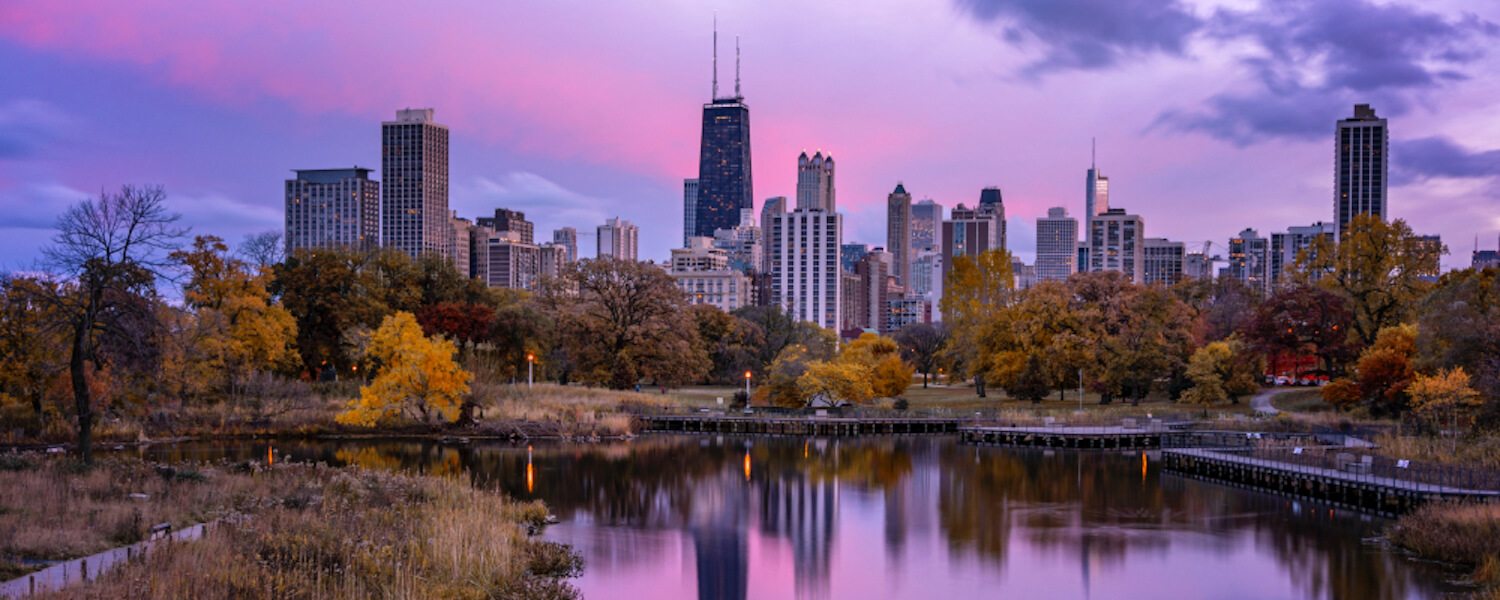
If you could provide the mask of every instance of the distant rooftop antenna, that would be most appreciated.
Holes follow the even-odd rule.
[[[736,98],[741,98],[740,75],[740,61],[739,38],[737,34],[736,39],[736,68],[735,91]]]
[[[1091,137],[1091,169],[1096,169],[1096,138]]]
[[[716,11],[714,15],[713,38],[713,87],[711,100],[715,100],[718,98],[717,77],[717,26]]]

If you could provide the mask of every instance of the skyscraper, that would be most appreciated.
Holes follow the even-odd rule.
[[[618,259],[632,261],[637,260],[638,240],[638,228],[629,221],[617,218],[606,219],[606,224],[597,227],[597,246],[596,257],[601,258],[608,256],[612,256]]]
[[[1373,108],[1366,104],[1354,105],[1354,117],[1338,121],[1336,137],[1336,184],[1334,210],[1334,220],[1337,225],[1337,234],[1340,239],[1355,215],[1367,214],[1383,220],[1387,217],[1386,203],[1389,132],[1386,119],[1378,118]]]
[[[347,169],[295,170],[296,177],[285,181],[285,243],[287,254],[301,248],[339,247],[364,250],[378,247],[380,195],[380,182],[369,179],[370,169],[356,168]]]
[[[941,249],[945,265],[952,265],[956,256],[975,256],[987,251],[1000,249],[999,224],[994,215],[986,209],[970,209],[961,203],[950,212],[950,219],[943,222],[941,233]]]
[[[1087,171],[1086,182],[1086,204],[1085,219],[1089,219],[1095,216],[1102,215],[1109,211],[1109,181],[1108,177],[1101,175],[1096,165],[1091,162],[1091,168]]]
[[[759,269],[762,275],[770,273],[770,254],[767,250],[766,245],[769,239],[767,231],[773,215],[787,213],[787,199],[784,195],[766,199],[763,205],[759,222],[762,229],[762,258]],[[764,301],[769,299],[768,293]]]
[[[716,59],[717,45],[715,32],[714,82],[711,102],[703,106],[702,128],[696,209],[691,236],[712,237],[716,229],[736,227],[739,220],[739,210],[753,207],[750,124],[748,107],[739,91],[738,56],[737,52],[735,93],[733,97],[721,98],[718,94]]]
[[[1271,238],[1269,277],[1273,288],[1284,282],[1290,269],[1295,266],[1300,255],[1305,251],[1310,251],[1315,241],[1321,238],[1332,239],[1335,234],[1335,227],[1333,223],[1318,222],[1309,226],[1289,227],[1287,232],[1272,233]]]
[[[837,329],[841,324],[842,304],[840,255],[842,242],[842,218],[836,213],[800,208],[793,212],[774,215],[766,226],[771,269],[771,304],[782,308],[791,318],[811,322],[825,328]]]
[[[1004,205],[1001,190],[997,187],[986,187],[981,192],[981,198],[977,210],[980,215],[989,215],[996,224],[997,247],[1002,250],[1007,249],[1007,228]]]
[[[912,284],[911,272],[913,259],[911,239],[912,221],[912,199],[902,183],[898,183],[893,192],[888,195],[887,220],[887,251],[892,255],[893,267],[892,275],[896,277],[899,284],[909,288]]]
[[[382,158],[381,173],[384,180],[381,216],[381,245],[417,257],[427,252],[443,253],[450,233],[449,188],[449,129],[434,122],[434,108],[398,110],[396,120],[382,123]]]
[[[569,263],[578,261],[578,237],[577,230],[572,227],[564,227],[553,231],[553,244],[563,247],[565,250],[564,260]]]
[[[835,165],[831,154],[824,156],[819,149],[811,159],[803,150],[798,159],[798,178],[796,200],[796,209],[816,209],[831,213],[836,211],[836,204],[834,187]]]
[[[1089,238],[1089,271],[1116,271],[1124,273],[1135,283],[1144,283],[1144,222],[1140,216],[1128,214],[1123,208],[1112,208],[1105,213],[1090,219]]]
[[[937,236],[941,223],[944,219],[943,206],[930,199],[924,199],[914,204],[912,208],[912,247],[915,253],[929,248],[936,249],[940,241]]]
[[[1077,270],[1077,253],[1078,223],[1076,219],[1068,217],[1066,209],[1062,207],[1049,208],[1047,217],[1037,219],[1037,239],[1035,267],[1038,281],[1064,281]]]
[[[459,273],[465,277],[472,277],[471,252],[471,239],[474,223],[465,218],[458,217],[456,211],[450,214],[450,229],[444,253]]]
[[[691,237],[695,237],[696,227],[696,216],[698,197],[699,179],[684,179],[684,214],[683,247],[687,247]]]

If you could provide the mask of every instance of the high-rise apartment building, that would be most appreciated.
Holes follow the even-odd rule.
[[[741,220],[739,225],[731,229],[717,229],[713,241],[713,246],[727,252],[729,257],[729,268],[746,273],[760,270],[763,263],[763,230],[756,223],[753,209],[741,210]]]
[[[683,244],[685,248],[689,240],[696,235],[696,218],[698,199],[699,179],[684,179],[684,215]]]
[[[796,209],[822,210],[831,213],[836,212],[835,188],[834,184],[835,164],[831,154],[825,156],[819,149],[811,159],[804,150],[798,158],[798,178],[796,200]]]
[[[860,259],[855,266],[855,273],[859,278],[861,304],[857,308],[857,312],[853,319],[853,327],[861,329],[871,329],[881,333],[886,333],[885,315],[890,297],[887,279],[893,277],[889,271],[894,258],[881,250],[875,250]]]
[[[382,123],[382,160],[381,245],[417,257],[425,253],[443,253],[451,231],[449,221],[449,129],[434,122],[434,109],[398,109],[396,120]]]
[[[611,256],[621,260],[636,261],[638,249],[638,228],[628,220],[617,218],[606,219],[606,224],[597,227],[597,247],[596,256],[600,258]]]
[[[288,255],[299,248],[325,248],[338,247],[361,250],[374,249],[379,243],[380,182],[369,179],[370,169],[354,168],[343,169],[295,170],[296,177],[285,181],[285,244]]]
[[[471,239],[474,223],[465,218],[458,217],[456,211],[450,213],[450,232],[445,244],[444,254],[451,262],[459,273],[466,277],[472,277],[471,252]]]
[[[911,273],[913,256],[911,240],[912,220],[912,197],[899,182],[893,192],[888,195],[887,216],[887,243],[886,250],[891,254],[894,268],[891,274],[895,276],[900,285],[910,288],[912,281]]]
[[[476,226],[473,232],[489,234],[482,251],[476,251],[472,259],[475,266],[475,276],[492,288],[507,288],[533,290],[542,277],[557,276],[566,257],[566,248],[551,244],[540,246],[518,241],[516,232],[495,232],[484,226]]]
[[[842,269],[853,274],[857,262],[870,252],[870,248],[867,244],[859,243],[848,243],[841,246],[840,260]]]
[[[477,224],[482,226],[489,227],[498,233],[512,232],[514,240],[527,244],[535,244],[534,235],[534,224],[526,220],[524,213],[502,208],[497,208],[493,217],[481,217],[477,219]]]
[[[795,212],[773,215],[766,228],[771,267],[771,304],[782,308],[791,318],[811,322],[826,328],[838,328],[841,322],[841,278],[840,254],[842,245],[842,216],[837,213],[798,208]]]
[[[1145,278],[1144,267],[1144,221],[1140,216],[1129,214],[1122,208],[1111,208],[1103,214],[1093,217],[1090,221],[1089,236],[1089,271],[1115,271],[1125,273],[1134,283],[1143,283]]]
[[[1237,236],[1229,240],[1229,248],[1228,265],[1224,275],[1242,281],[1252,288],[1266,292],[1271,291],[1271,263],[1270,240],[1259,237],[1256,230],[1247,228]]]
[[[914,252],[919,252],[925,249],[937,249],[940,244],[939,235],[941,223],[944,219],[943,206],[930,199],[924,199],[912,205],[912,247]]]
[[[1183,276],[1188,279],[1209,280],[1213,279],[1213,263],[1210,257],[1201,252],[1189,252],[1184,255],[1183,262]]]
[[[1161,238],[1146,238],[1143,243],[1144,283],[1171,286],[1181,281],[1184,276],[1183,272],[1185,252],[1185,244]]]
[[[1337,225],[1337,234],[1340,239],[1355,215],[1368,214],[1383,220],[1387,217],[1387,185],[1389,133],[1386,119],[1378,118],[1374,109],[1366,104],[1355,105],[1353,117],[1337,121],[1334,220]]]
[[[1085,219],[1106,214],[1110,210],[1109,199],[1109,179],[1101,174],[1096,165],[1091,165],[1086,176],[1086,202]]]
[[[1272,233],[1271,238],[1269,275],[1272,287],[1277,287],[1285,283],[1288,273],[1297,263],[1299,257],[1305,251],[1310,252],[1315,241],[1321,238],[1332,240],[1336,233],[1334,223],[1317,222],[1309,226],[1289,227],[1288,231]]]
[[[565,263],[570,263],[578,261],[578,234],[576,229],[572,227],[564,227],[553,231],[553,244],[561,247],[565,249],[564,259]]]
[[[1065,208],[1061,207],[1048,208],[1048,216],[1037,219],[1037,234],[1035,268],[1038,281],[1064,281],[1077,270],[1078,221],[1068,216]]]
[[[963,256],[974,256],[993,249],[1000,249],[999,223],[993,214],[977,209],[970,209],[961,203],[950,212],[950,219],[943,222],[941,232],[942,237],[941,248],[945,265],[952,265],[954,257]]]
[[[740,93],[737,55],[735,95],[731,97],[719,97],[717,78],[717,37],[715,33],[713,90],[710,103],[703,106],[702,127],[696,208],[692,232],[685,232],[685,236],[712,237],[717,229],[732,228],[738,223],[740,209],[753,208],[750,121],[748,107]]]
[[[1026,265],[1022,260],[1013,257],[1011,261],[1013,282],[1013,289],[1018,290],[1025,290],[1031,288],[1038,282],[1037,273],[1035,265]]]

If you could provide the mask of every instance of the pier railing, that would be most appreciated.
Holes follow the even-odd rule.
[[[1409,483],[1421,489],[1453,489],[1500,492],[1500,471],[1394,458],[1342,447],[1291,446],[1284,443],[1271,442],[1243,447],[1198,447],[1216,453],[1276,463],[1278,468],[1297,472],[1312,473],[1338,472],[1341,477],[1372,483],[1391,481]]]

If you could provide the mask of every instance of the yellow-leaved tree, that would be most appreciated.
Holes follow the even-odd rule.
[[[853,365],[863,370],[874,398],[894,398],[900,396],[911,383],[914,370],[903,362],[900,355],[900,347],[894,339],[867,332],[846,346],[838,360],[842,363]]]
[[[441,337],[425,337],[413,314],[402,311],[386,317],[371,338],[368,349],[369,358],[380,365],[378,373],[370,384],[361,388],[361,397],[350,402],[348,409],[337,416],[338,422],[351,425],[370,426],[389,422],[403,415],[423,423],[431,423],[436,418],[446,422],[455,421],[459,416],[463,396],[468,393],[472,375],[460,367],[453,359],[455,346]]]
[[[807,371],[796,380],[799,396],[810,402],[820,396],[825,396],[830,400],[841,400],[852,403],[860,403],[869,399],[873,393],[868,372],[862,365],[841,361],[827,362],[817,361],[808,365]]]
[[[1471,387],[1471,379],[1461,366],[1450,369],[1442,370],[1431,376],[1418,375],[1409,388],[1412,405],[1417,414],[1434,419],[1441,431],[1444,421],[1448,423],[1453,435],[1453,451],[1456,452],[1456,442],[1459,436],[1458,424],[1459,416],[1466,413],[1472,414],[1474,409],[1482,404],[1479,394]]]

